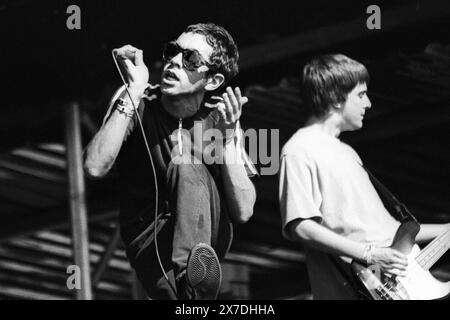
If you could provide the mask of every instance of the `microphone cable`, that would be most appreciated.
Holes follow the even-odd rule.
[[[128,89],[127,83],[123,76],[119,66],[113,49],[112,55],[114,62],[123,83],[128,96],[132,104],[134,110],[134,114],[136,115],[140,129],[144,142],[150,161],[153,173],[155,189],[155,199],[154,222],[154,241],[156,252],[158,262],[161,270],[167,282],[175,295],[177,296],[176,292],[177,292],[173,285],[170,281],[165,271],[160,257],[158,244],[157,241],[157,233],[158,211],[158,196],[159,194],[158,189],[158,185],[155,167],[143,126],[138,110],[134,102]]]

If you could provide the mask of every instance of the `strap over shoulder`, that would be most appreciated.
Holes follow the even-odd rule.
[[[404,203],[400,202],[389,189],[382,184],[363,164],[362,166],[368,174],[371,181],[378,192],[383,202],[386,206],[389,213],[395,218],[401,222],[412,221],[419,223],[415,217],[409,210]]]

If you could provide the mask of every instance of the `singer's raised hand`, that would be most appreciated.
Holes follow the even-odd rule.
[[[114,50],[114,54],[125,73],[124,76],[129,84],[129,89],[139,96],[142,95],[148,84],[149,76],[149,72],[147,67],[144,63],[143,58],[143,51],[137,48],[130,45],[126,45],[122,47]]]
[[[231,87],[227,87],[225,92],[223,93],[221,97],[217,96],[213,96],[210,98],[218,101],[215,104],[207,103],[204,105],[210,108],[217,108],[221,114],[223,120],[227,126],[231,126],[235,125],[237,121],[240,117],[242,113],[242,106],[248,102],[248,98],[242,95],[239,87],[237,87],[233,90]]]
[[[218,125],[218,129],[226,132],[227,140],[229,140],[229,129],[234,135],[234,131],[236,128],[237,122],[241,116],[242,112],[242,106],[248,102],[248,98],[242,95],[239,87],[237,87],[233,90],[231,87],[227,87],[225,92],[220,96],[212,96],[211,99],[217,100],[217,103],[205,103],[205,106],[211,108],[217,108],[221,116],[221,120]]]

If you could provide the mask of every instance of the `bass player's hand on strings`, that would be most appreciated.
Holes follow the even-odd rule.
[[[408,263],[407,257],[402,253],[396,250],[391,248],[377,247],[373,247],[368,258],[368,264],[380,267],[381,271],[386,274],[393,276],[405,276]]]

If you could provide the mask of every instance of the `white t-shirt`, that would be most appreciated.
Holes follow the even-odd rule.
[[[352,240],[378,246],[390,246],[400,223],[391,216],[384,206],[367,173],[361,165],[361,160],[355,151],[349,146],[338,139],[313,127],[307,127],[298,130],[285,145],[282,150],[279,178],[279,194],[283,235],[288,238],[286,226],[291,222],[297,219],[308,219],[312,218],[324,226],[343,236]],[[319,296],[314,288],[323,287],[331,288],[334,284],[314,283],[315,282],[332,282],[331,274],[325,265],[327,256],[307,247],[308,261],[308,266],[314,294]],[[347,263],[350,259],[342,257]],[[327,271],[329,274],[320,274]]]

